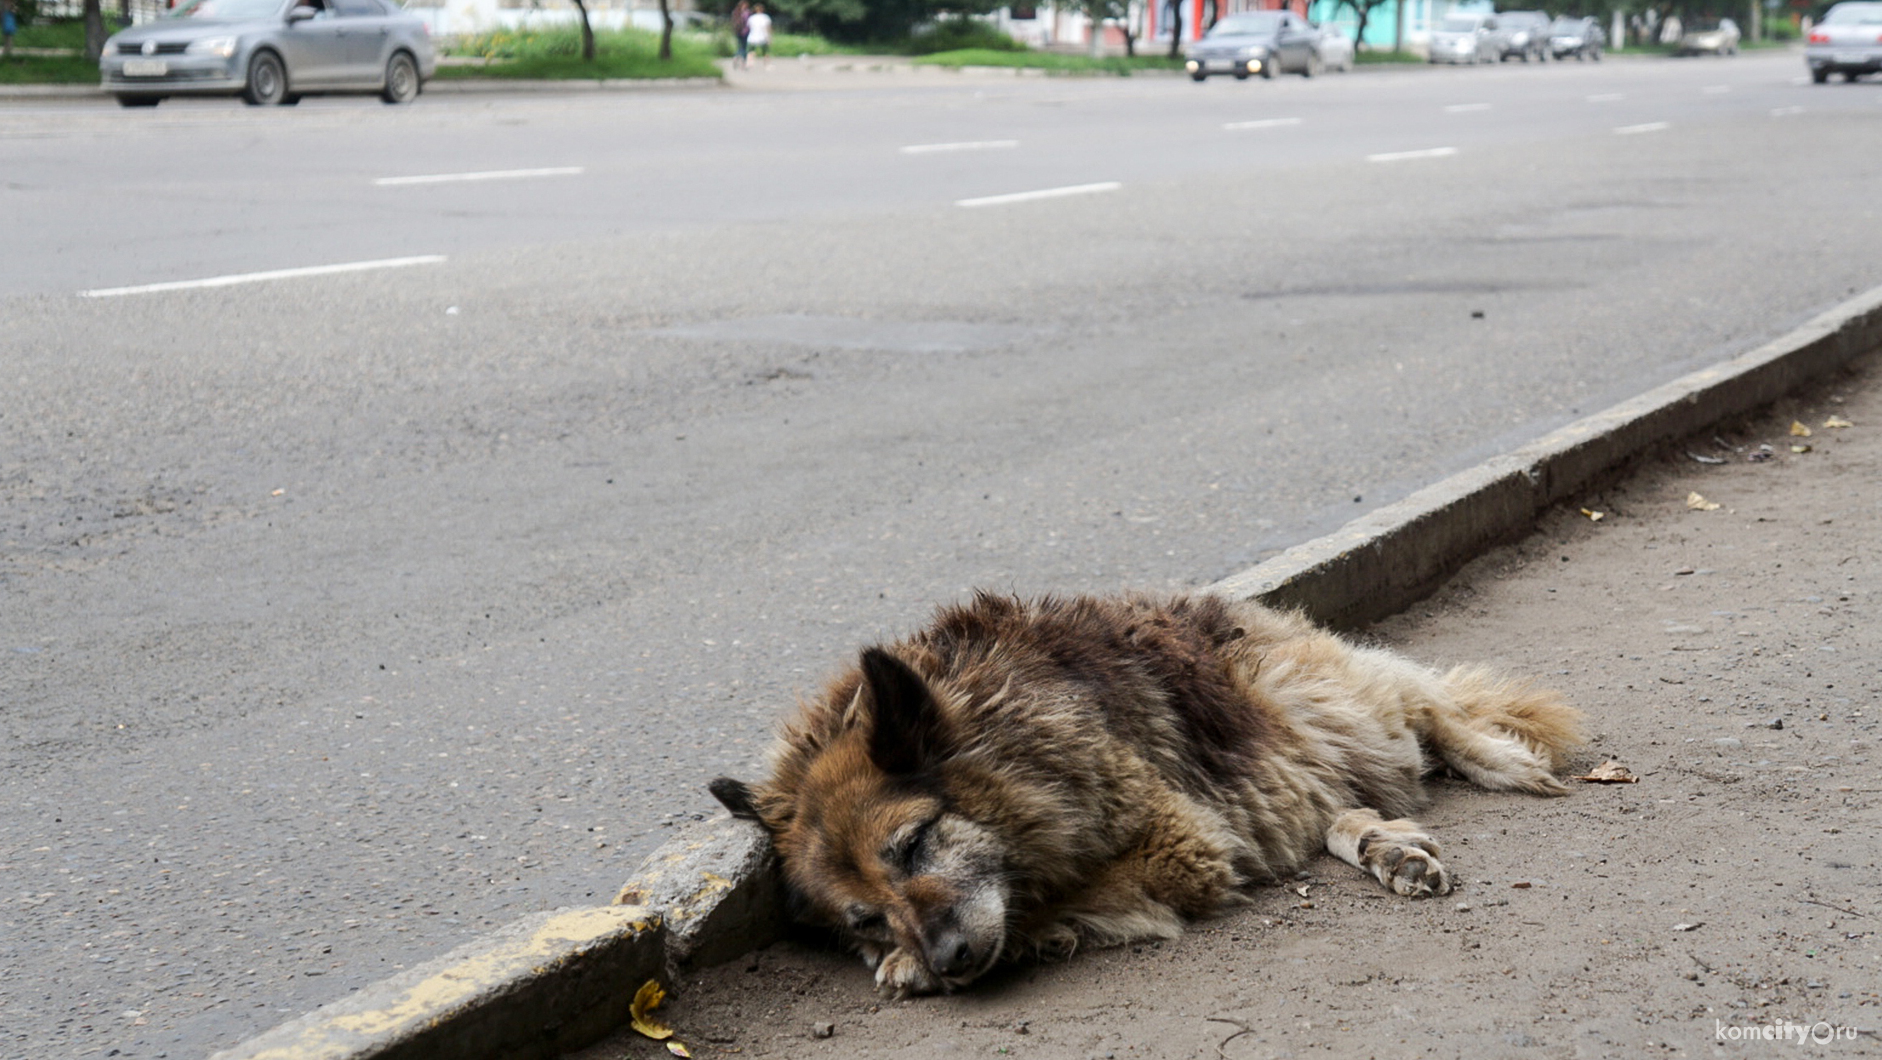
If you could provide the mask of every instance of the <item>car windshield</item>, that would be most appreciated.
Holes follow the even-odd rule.
[[[1465,16],[1451,16],[1444,19],[1440,26],[1440,31],[1455,33],[1468,33],[1473,32],[1478,28],[1479,22],[1476,18]]]
[[[1279,27],[1282,13],[1269,11],[1240,14],[1221,20],[1206,34],[1210,37],[1248,35],[1265,35],[1274,33]]]
[[[227,20],[242,20],[264,18],[279,13],[282,8],[282,0],[189,0],[165,16],[171,18],[189,18]]]
[[[1551,26],[1552,33],[1567,35],[1579,33],[1582,27],[1580,20],[1569,19],[1557,19]]]
[[[1839,4],[1831,8],[1823,20],[1825,24],[1849,25],[1854,24],[1882,24],[1882,4]]]

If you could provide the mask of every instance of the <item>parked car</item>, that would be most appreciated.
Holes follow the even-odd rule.
[[[1840,73],[1845,81],[1852,82],[1862,75],[1882,72],[1882,3],[1847,0],[1831,7],[1822,20],[1810,33],[1805,48],[1806,65],[1815,83],[1824,84],[1832,74]]]
[[[1433,63],[1478,63],[1495,61],[1497,54],[1496,33],[1498,23],[1493,15],[1454,13],[1446,16],[1431,35],[1428,60]]]
[[[1495,38],[1499,60],[1505,61],[1515,56],[1525,62],[1547,60],[1549,53],[1550,17],[1543,11],[1498,12],[1495,17],[1497,25]]]
[[[1549,50],[1552,57],[1558,60],[1572,56],[1578,61],[1586,60],[1599,61],[1601,57],[1601,50],[1605,43],[1605,35],[1597,19],[1589,17],[1575,18],[1565,16],[1556,19],[1549,29]]]
[[[1201,40],[1189,44],[1186,50],[1186,68],[1194,81],[1202,82],[1212,73],[1228,73],[1240,80],[1255,74],[1271,79],[1277,72],[1298,72],[1310,77],[1321,71],[1323,63],[1315,46],[1321,32],[1305,19],[1289,11],[1256,11],[1232,15],[1217,22]]]
[[[387,103],[407,103],[416,97],[436,69],[436,54],[423,21],[401,10],[393,0],[186,0],[178,8],[151,22],[119,32],[108,39],[100,60],[101,86],[124,106],[154,106],[166,97],[181,95],[238,95],[250,104],[296,104],[304,95],[358,91],[378,93]]]
[[[1707,54],[1724,56],[1736,54],[1741,34],[1736,24],[1731,18],[1723,18],[1712,28],[1687,32],[1680,38],[1676,54],[1683,56],[1692,56]]]
[[[1351,71],[1355,61],[1355,45],[1338,27],[1330,25],[1319,25],[1315,46],[1322,68],[1331,71]]]

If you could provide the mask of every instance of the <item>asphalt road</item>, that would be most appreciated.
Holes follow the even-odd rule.
[[[769,87],[561,95],[428,96],[410,108],[314,99],[291,111],[175,101],[135,114],[92,103],[0,107],[0,865],[0,1056],[200,1056],[534,909],[603,900],[672,822],[710,811],[706,778],[756,770],[772,718],[861,642],[914,626],[932,604],[980,586],[1019,592],[1173,589],[1209,582],[1510,445],[1768,337],[1877,280],[1874,154],[1882,136],[1882,85],[1806,85],[1797,55],[1389,72],[1263,83],[806,74],[779,66]],[[416,259],[400,266],[257,281],[253,273]]]

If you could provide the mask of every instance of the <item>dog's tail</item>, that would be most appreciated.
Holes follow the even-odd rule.
[[[1580,712],[1564,703],[1557,694],[1482,667],[1459,666],[1439,678],[1447,695],[1429,705],[1420,734],[1447,765],[1477,785],[1492,790],[1515,790],[1544,795],[1563,795],[1569,790],[1553,773],[1562,765],[1568,751],[1582,743]]]

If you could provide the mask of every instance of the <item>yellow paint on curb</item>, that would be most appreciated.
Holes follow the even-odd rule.
[[[645,907],[616,905],[570,910],[548,919],[527,938],[459,960],[407,988],[392,1003],[362,1011],[337,1013],[308,1027],[293,1042],[248,1054],[248,1060],[327,1060],[354,1055],[357,1038],[386,1036],[403,1028],[434,1025],[489,988],[515,979],[518,966],[527,966],[537,976],[551,971],[570,955],[585,952],[595,944],[624,932],[637,934],[658,928],[661,917]]]

